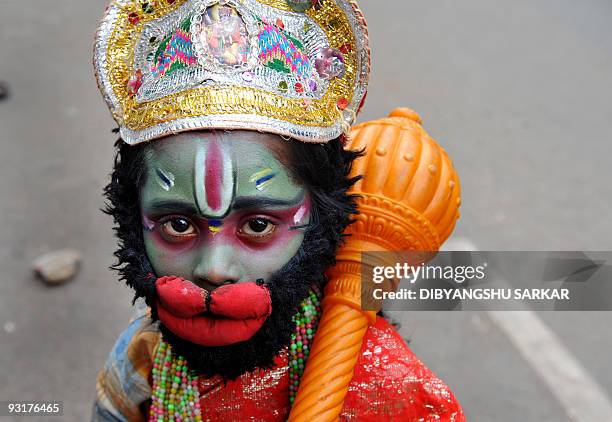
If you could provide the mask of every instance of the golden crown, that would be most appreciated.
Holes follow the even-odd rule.
[[[115,0],[108,7],[96,34],[94,63],[98,84],[126,143],[135,144],[182,131],[208,128],[256,130],[280,134],[308,142],[326,142],[347,131],[361,106],[366,94],[370,56],[366,23],[354,0]]]

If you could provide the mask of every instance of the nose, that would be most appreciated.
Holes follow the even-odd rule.
[[[237,283],[240,277],[238,264],[234,261],[235,252],[231,246],[227,245],[214,245],[214,243],[210,243],[203,247],[199,255],[198,262],[194,269],[193,280],[197,285],[209,291],[211,291],[223,285]]]

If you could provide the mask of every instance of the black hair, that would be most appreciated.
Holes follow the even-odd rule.
[[[304,240],[295,256],[281,269],[270,278],[269,285],[273,307],[273,312],[253,338],[245,342],[227,346],[206,348],[187,342],[161,326],[162,333],[176,351],[186,358],[191,369],[205,375],[221,374],[230,379],[259,367],[271,367],[275,356],[288,344],[293,329],[292,318],[299,304],[307,295],[313,285],[322,290],[326,282],[324,271],[335,263],[335,254],[343,239],[345,229],[352,221],[352,215],[357,213],[356,196],[347,192],[361,177],[350,177],[352,164],[363,152],[344,149],[346,137],[342,136],[324,144],[305,143],[293,139],[287,140],[289,144],[289,153],[287,166],[295,179],[309,192],[311,199],[311,218],[304,234]],[[142,296],[152,311],[152,319],[157,320],[155,305],[155,273],[145,253],[139,198],[139,191],[142,184],[145,164],[145,144],[129,146],[120,139],[115,143],[116,155],[110,183],[103,190],[108,201],[104,212],[112,216],[115,222],[114,230],[119,240],[118,248],[115,253],[118,262],[112,267],[135,292],[134,301]]]

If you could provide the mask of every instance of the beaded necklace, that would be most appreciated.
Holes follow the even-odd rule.
[[[198,383],[198,377],[190,374],[184,356],[173,356],[171,346],[161,338],[155,357],[152,370],[153,383],[152,392],[152,402],[149,415],[151,421],[161,422],[202,421]],[[289,348],[289,401],[293,403],[304,371],[305,363],[309,355],[321,312],[320,303],[321,292],[313,287],[308,296],[300,305],[300,309],[293,318],[296,325],[295,330],[291,337]]]
[[[150,411],[150,421],[164,422],[169,421],[202,421],[198,385],[198,377],[190,375],[185,360],[182,356],[173,357],[171,348],[165,341],[161,340],[155,357],[152,371],[153,377],[152,400]]]
[[[308,358],[318,323],[321,311],[320,304],[320,294],[319,290],[313,287],[308,296],[300,305],[300,311],[293,317],[296,324],[296,330],[292,335],[289,350],[289,396],[290,404],[293,404],[297,393],[300,381],[304,371],[305,363]]]

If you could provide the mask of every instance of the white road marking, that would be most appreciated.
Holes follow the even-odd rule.
[[[612,403],[602,388],[588,373],[561,341],[533,311],[506,312],[498,311],[491,311],[487,313],[491,319],[502,331],[507,336],[523,357],[547,385],[571,419],[576,422],[599,422],[612,421]]]
[[[486,311],[489,317],[509,339],[525,360],[545,383],[563,408],[571,420],[577,422],[599,422],[612,421],[612,403],[609,397],[603,389],[568,349],[553,331],[546,325],[536,313],[530,310],[522,311]],[[474,251],[479,250],[467,239],[449,239],[443,250],[455,250]]]

